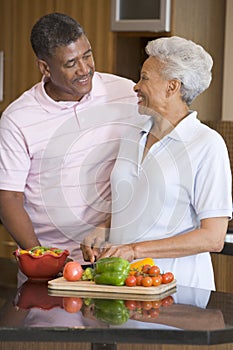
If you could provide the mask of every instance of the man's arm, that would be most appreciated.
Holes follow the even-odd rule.
[[[23,192],[0,190],[0,217],[3,224],[12,237],[16,242],[22,249],[26,249],[30,248],[34,246],[40,245],[40,243],[36,236],[32,223],[27,213],[24,208],[23,201],[24,203],[24,197]]]

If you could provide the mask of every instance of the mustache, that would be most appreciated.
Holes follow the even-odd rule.
[[[91,77],[92,78],[94,74],[94,70],[91,69],[88,73],[88,74],[78,76],[75,80],[76,81],[77,81],[87,78]]]

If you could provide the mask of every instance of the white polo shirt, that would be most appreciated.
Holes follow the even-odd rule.
[[[55,102],[45,93],[43,81],[39,83],[26,92],[8,107],[4,112],[0,121],[0,188],[5,190],[25,192],[25,207],[32,221],[36,233],[42,245],[53,246],[69,249],[72,257],[82,262],[82,256],[79,245],[84,236],[105,220],[110,210],[110,187],[109,178],[119,147],[119,140],[130,125],[142,120],[135,118],[136,96],[133,90],[134,83],[127,79],[108,74],[95,72],[93,79],[93,90],[79,102]]]
[[[112,197],[112,226],[110,234],[110,242],[118,244],[154,240],[179,235],[199,227],[201,219],[212,217],[231,217],[232,213],[231,182],[231,174],[229,158],[225,143],[219,134],[199,121],[196,112],[192,113],[184,119],[167,135],[153,145],[145,158],[141,162],[147,135],[152,123],[149,121],[144,132],[136,130],[122,142],[117,160],[111,175]],[[174,259],[154,259],[158,266],[164,271],[173,271],[179,284],[210,289],[214,289],[214,281],[211,261],[209,253]]]

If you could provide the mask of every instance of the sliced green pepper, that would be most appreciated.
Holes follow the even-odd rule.
[[[127,260],[117,257],[108,257],[110,258],[105,258],[99,259],[96,263],[94,280],[96,284],[104,284],[111,285],[120,286],[124,285],[126,279],[129,273],[130,265],[130,264]]]

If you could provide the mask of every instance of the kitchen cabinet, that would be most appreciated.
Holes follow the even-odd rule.
[[[0,36],[0,51],[4,51],[4,98],[2,102],[0,100],[0,113],[4,110],[10,102],[17,98],[20,94],[31,87],[41,79],[41,75],[37,67],[36,60],[30,44],[30,34],[33,24],[42,16],[51,12],[60,12],[68,14],[78,20],[84,27],[93,49],[97,71],[112,72],[113,55],[115,54],[113,46],[113,34],[110,30],[110,0],[37,0],[33,1],[29,0],[0,0],[0,33],[5,33]]]
[[[221,254],[217,253],[212,253],[211,256],[214,269],[216,286],[216,290],[218,291],[229,292],[233,292],[233,280],[232,276],[233,266],[233,243],[231,243],[232,249],[232,255]]]
[[[198,110],[201,120],[214,120],[221,119],[223,67],[226,0],[172,0],[171,27],[171,32],[167,33],[137,32],[113,32],[110,27],[111,9],[111,0],[42,0],[38,1],[24,0],[0,0],[0,32],[5,34],[0,36],[0,51],[4,51],[4,99],[0,104],[0,111],[4,110],[9,103],[16,98],[24,91],[41,79],[30,44],[29,38],[31,29],[36,20],[46,13],[57,11],[66,13],[77,19],[84,27],[92,45],[96,64],[96,70],[114,73],[128,77],[136,81],[139,76],[140,66],[145,57],[144,49],[148,41],[164,35],[176,35],[185,37],[201,44],[210,52],[214,59],[213,80],[209,89],[195,101],[191,107]]]
[[[10,235],[2,224],[0,224],[0,257],[5,258],[11,258],[13,257],[12,253],[17,247],[17,245],[11,237]]]
[[[212,56],[214,61],[213,74],[213,79],[209,89],[196,99],[192,104],[191,108],[199,111],[199,118],[202,120],[217,120],[221,119],[222,98],[223,74],[224,34],[225,36],[225,0],[194,0],[172,0],[171,27],[171,31],[162,33],[144,32],[115,32],[115,41],[116,51],[114,66],[114,72],[132,79],[136,82],[139,78],[139,74],[141,66],[146,57],[145,51],[145,47],[148,41],[164,36],[171,36],[175,35],[184,37],[202,45]]]

